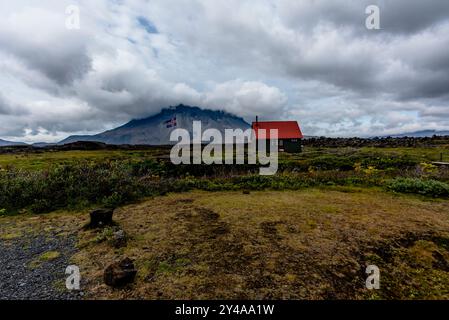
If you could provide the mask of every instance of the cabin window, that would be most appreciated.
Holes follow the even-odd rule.
[[[279,140],[279,146],[281,146],[281,147],[285,144],[283,143],[284,141],[283,140]]]
[[[295,139],[291,139],[291,142],[297,142],[299,140]]]

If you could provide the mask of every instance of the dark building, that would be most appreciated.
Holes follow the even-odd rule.
[[[301,143],[303,135],[297,121],[258,121],[256,117],[256,122],[252,122],[252,128],[257,140],[264,139],[262,140],[267,140],[267,148],[272,148],[275,142],[270,140],[265,137],[270,134],[270,129],[278,129],[278,148],[279,152],[297,153],[301,152]],[[265,129],[265,131],[258,131],[262,129]]]

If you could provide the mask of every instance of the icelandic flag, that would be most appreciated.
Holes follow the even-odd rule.
[[[176,117],[173,117],[173,118],[164,122],[166,126],[166,128],[170,128],[178,126],[177,125]]]

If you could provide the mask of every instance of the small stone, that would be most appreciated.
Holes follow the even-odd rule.
[[[113,233],[112,245],[116,248],[120,248],[126,246],[127,242],[127,239],[125,233],[121,228]]]

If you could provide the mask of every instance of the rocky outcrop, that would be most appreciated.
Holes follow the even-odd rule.
[[[107,226],[113,225],[113,221],[112,219],[114,210],[113,209],[105,208],[99,208],[101,209],[96,209],[90,212],[90,222],[88,226],[88,228],[101,228]]]
[[[137,273],[133,261],[129,258],[125,258],[124,260],[112,264],[107,267],[104,272],[104,281],[106,285],[113,287],[122,287],[128,284],[133,282]]]

